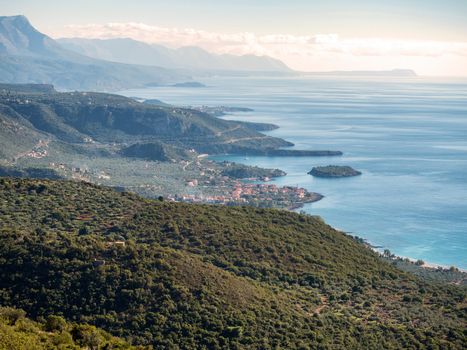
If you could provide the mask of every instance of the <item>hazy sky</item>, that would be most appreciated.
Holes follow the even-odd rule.
[[[424,75],[467,75],[467,0],[232,0],[228,1],[218,0],[134,0],[130,1],[116,0],[72,1],[60,0],[0,0],[0,13],[4,15],[25,14],[39,30],[54,37],[73,36],[100,38],[125,37],[172,46],[196,45],[218,53],[247,54],[266,54],[281,59],[293,68],[311,71],[336,70],[411,68]]]

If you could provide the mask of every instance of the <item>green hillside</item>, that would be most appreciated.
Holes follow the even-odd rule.
[[[393,267],[355,239],[331,228],[318,218],[277,210],[185,204],[150,200],[85,183],[2,178],[0,182],[0,304],[24,309],[33,318],[61,315],[71,322],[89,323],[136,344],[151,344],[158,349],[403,349],[461,349],[467,346],[465,331],[465,287],[431,284]]]
[[[147,347],[132,346],[127,342],[117,338],[93,326],[82,324],[74,324],[66,322],[63,317],[51,315],[44,319],[40,322],[36,322],[28,318],[23,310],[6,307],[0,307],[0,350],[21,350],[25,349],[38,350],[58,350],[67,349],[71,350],[88,349],[111,349],[130,350],[147,349]]]

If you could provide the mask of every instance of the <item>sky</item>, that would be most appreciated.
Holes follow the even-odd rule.
[[[306,71],[413,69],[420,75],[467,76],[467,0],[255,0],[167,0],[163,1],[155,0],[82,0],[78,1],[56,0],[0,0],[0,15],[25,15],[37,29],[53,37],[73,37],[104,38],[127,37],[147,42],[163,44],[171,47],[188,46],[199,46],[212,52],[219,53],[268,55],[280,59],[294,69]]]

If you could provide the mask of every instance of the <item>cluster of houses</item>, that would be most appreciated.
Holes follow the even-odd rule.
[[[35,145],[31,151],[27,152],[24,156],[32,158],[36,158],[38,159],[46,157],[48,153],[47,149],[49,141],[47,140],[39,140],[39,142]]]
[[[307,190],[303,188],[287,186],[281,187],[274,184],[243,183],[237,181],[233,189],[224,194],[210,195],[189,194],[183,195],[172,196],[168,198],[169,200],[194,203],[204,203],[229,205],[242,204],[247,204],[253,201],[288,202],[291,204],[304,202],[309,194]],[[195,180],[190,180],[187,186],[195,186]]]
[[[34,149],[32,150],[26,154],[26,157],[35,158],[39,159],[42,158],[46,157],[48,155],[48,151],[44,149]]]
[[[234,189],[231,194],[233,199],[235,200],[252,197],[252,196],[257,197],[262,200],[274,200],[279,197],[283,198],[288,196],[291,200],[296,199],[301,199],[305,198],[307,191],[303,188],[286,186],[280,187],[274,184],[245,184],[239,183]]]

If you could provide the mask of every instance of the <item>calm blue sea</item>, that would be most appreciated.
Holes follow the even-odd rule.
[[[304,211],[321,216],[331,225],[369,240],[373,244],[388,248],[397,255],[448,266],[454,265],[467,270],[467,80],[415,78],[400,79],[312,78],[240,78],[202,78],[208,88],[186,88],[164,87],[124,91],[124,95],[158,99],[177,105],[220,105],[250,107],[256,111],[225,117],[231,119],[276,123],[280,128],[268,134],[294,142],[297,149],[318,149],[341,150],[345,154],[341,157],[311,158],[292,157],[288,158],[228,156],[215,157],[249,164],[283,169],[289,175],[276,180],[276,184],[301,186],[325,196],[321,201],[305,206]],[[306,174],[314,165],[347,164],[363,172],[361,177],[341,179],[316,179]]]

